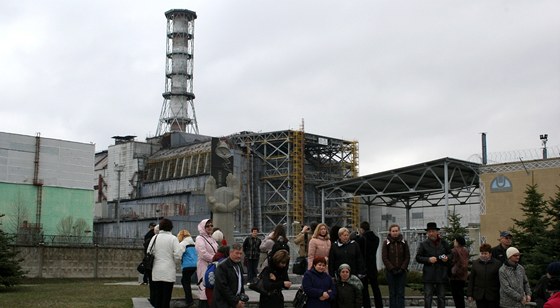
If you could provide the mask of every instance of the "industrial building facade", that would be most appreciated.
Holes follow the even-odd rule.
[[[358,143],[289,130],[265,133],[244,132],[220,138],[176,132],[150,139],[143,143],[132,140],[120,140],[106,151],[98,153],[96,171],[97,182],[96,191],[96,233],[103,236],[138,237],[144,234],[148,223],[162,217],[173,219],[177,230],[185,228],[194,232],[199,221],[211,216],[204,193],[206,180],[211,176],[216,179],[218,188],[226,185],[225,177],[230,173],[236,176],[241,182],[240,206],[235,213],[235,231],[244,234],[254,225],[264,231],[270,230],[277,224],[285,224],[289,230],[294,223],[305,223],[324,220],[333,225],[357,225],[359,218],[359,208],[352,204],[326,204],[326,211],[322,214],[321,193],[316,187],[327,182],[354,177],[358,175]]]
[[[86,236],[92,231],[93,223],[93,191],[92,182],[93,174],[94,144],[89,144],[32,136],[0,132],[0,197],[0,214],[4,215],[0,220],[4,232],[18,234],[18,240],[46,241],[57,236]]]
[[[480,181],[482,193],[480,220],[481,240],[497,246],[499,235],[499,231],[510,230],[514,225],[513,219],[524,219],[521,204],[525,201],[527,185],[537,185],[538,192],[544,195],[544,201],[548,200],[557,194],[560,184],[560,157],[523,161],[480,166]]]

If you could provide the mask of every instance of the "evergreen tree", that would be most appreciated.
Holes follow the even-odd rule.
[[[18,258],[18,253],[11,244],[12,240],[4,231],[0,229],[0,285],[3,285],[7,287],[10,287],[18,284],[23,277],[24,273],[20,266],[21,258]]]
[[[537,184],[527,186],[525,199],[521,204],[524,220],[513,219],[514,223],[512,230],[513,237],[515,241],[514,246],[518,248],[522,254],[522,258],[521,262],[525,268],[528,278],[532,281],[538,280],[546,271],[546,267],[551,260],[538,249],[538,246],[549,240],[548,235],[548,228],[550,225],[550,219],[546,214],[548,210],[547,202],[544,199],[544,194],[537,192]]]
[[[548,229],[544,240],[536,246],[537,257],[541,257],[544,261],[542,262],[551,262],[560,260],[560,187],[557,186],[558,190],[554,198],[550,198],[548,202],[548,207],[546,211],[547,216],[550,220],[550,224]]]
[[[453,241],[457,236],[461,236],[467,239],[468,232],[466,228],[461,225],[462,216],[454,211],[449,213],[448,218],[449,223],[447,227],[442,228],[444,232],[444,239],[450,243],[453,247]],[[472,240],[466,240],[466,249],[472,244]]]

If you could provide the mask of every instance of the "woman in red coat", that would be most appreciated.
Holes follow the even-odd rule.
[[[465,238],[461,236],[457,236],[454,240],[454,247],[452,250],[452,254],[453,256],[451,265],[450,282],[451,292],[455,303],[455,307],[460,308],[465,308],[465,295],[464,290],[466,281],[468,277],[468,268],[469,252],[465,247],[466,243]]]

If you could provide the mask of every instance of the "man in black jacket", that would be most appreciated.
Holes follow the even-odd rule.
[[[440,230],[435,222],[429,222],[426,229],[428,238],[419,245],[416,256],[416,261],[423,265],[424,299],[424,307],[431,307],[434,293],[437,293],[437,308],[445,308],[445,286],[448,282],[448,269],[452,256],[449,244],[440,236],[439,231]]]
[[[373,292],[375,307],[378,308],[382,308],[383,304],[378,282],[377,277],[378,273],[377,264],[377,253],[380,242],[379,237],[374,232],[370,230],[370,225],[367,221],[363,221],[360,225],[360,230],[359,228],[360,235],[357,239],[364,261],[366,270],[366,275],[361,279],[364,286],[362,290],[363,299],[362,300],[363,307],[367,308],[371,307],[368,284],[370,284]]]
[[[511,232],[507,231],[501,231],[500,234],[499,243],[497,246],[493,247],[491,253],[492,253],[492,257],[497,259],[503,264],[506,260],[507,259],[506,254],[506,250],[510,247],[512,246],[512,236]]]
[[[258,236],[259,229],[254,226],[251,230],[251,235],[246,238],[243,243],[243,251],[245,255],[246,263],[248,274],[247,280],[250,282],[258,275],[258,265],[260,254],[259,248],[261,244],[261,240]]]
[[[213,308],[241,308],[245,307],[245,300],[247,299],[244,291],[243,282],[243,268],[241,262],[243,258],[243,246],[239,243],[234,243],[231,247],[229,257],[217,266],[215,272],[215,281],[212,305]]]

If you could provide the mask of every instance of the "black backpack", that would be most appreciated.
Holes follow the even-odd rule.
[[[280,250],[284,250],[288,251],[289,254],[290,250],[290,247],[289,249],[288,241],[283,238],[284,237],[279,237],[275,242],[272,248],[268,254],[267,259],[268,257],[268,264],[271,265],[272,263],[272,258],[275,253]]]

